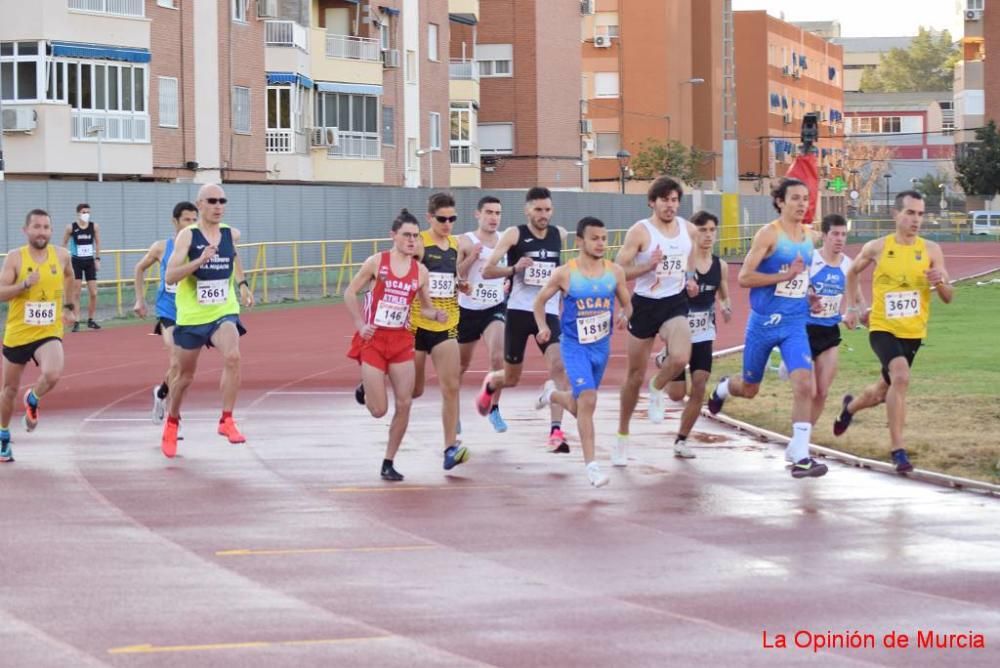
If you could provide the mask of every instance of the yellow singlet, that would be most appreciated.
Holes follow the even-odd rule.
[[[414,331],[418,328],[436,332],[447,331],[457,328],[459,317],[459,309],[457,297],[457,268],[458,246],[456,237],[448,236],[449,249],[443,251],[433,240],[429,231],[423,231],[420,238],[424,246],[422,262],[428,270],[429,291],[433,307],[445,311],[449,317],[445,323],[423,318],[420,314],[419,297],[415,300],[411,313],[411,327]]]
[[[903,339],[922,339],[926,337],[930,308],[930,285],[924,272],[930,268],[930,260],[924,238],[917,237],[913,245],[900,245],[892,234],[885,238],[883,250],[876,265],[873,278],[872,308],[870,316],[870,330],[883,331]]]
[[[62,312],[64,297],[64,276],[55,247],[48,245],[46,260],[40,264],[33,259],[27,245],[20,248],[21,264],[16,283],[23,283],[31,272],[38,272],[40,280],[26,291],[16,296],[9,301],[7,320],[2,344],[10,348],[29,344],[43,339],[63,336]]]

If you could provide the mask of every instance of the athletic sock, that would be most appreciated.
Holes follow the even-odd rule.
[[[499,410],[499,404],[497,401],[497,403],[493,405],[490,412],[498,412]]]
[[[551,424],[550,435],[556,431],[557,430],[561,430],[561,422],[556,421],[552,421]]]
[[[220,419],[220,423],[225,421],[228,417],[228,419],[232,419],[232,411],[222,411],[222,415]]]
[[[496,389],[489,383],[487,383],[486,386],[485,390],[488,396],[492,396],[494,393],[495,395]]]
[[[162,399],[166,398],[169,392],[169,388],[165,380],[157,389],[157,398]]]
[[[383,471],[387,469],[389,469],[393,467],[393,460],[389,459],[383,459],[382,468]]]
[[[170,425],[171,424],[179,425],[180,420],[180,416],[176,417],[168,415],[167,417],[167,421]]]
[[[729,389],[729,385],[730,379],[726,378],[720,382],[715,391],[716,395],[721,399],[725,399],[729,397],[730,394]]]
[[[37,408],[39,403],[39,399],[32,388],[29,392],[26,399],[28,404],[33,408]]]
[[[2,426],[0,429],[0,441],[5,442],[9,442],[11,437],[8,426]]]
[[[674,443],[677,443],[686,442],[687,436],[688,435],[683,435],[678,433]]]
[[[797,462],[809,457],[809,445],[812,425],[808,422],[793,423],[793,436],[787,447],[786,451],[793,462]]]

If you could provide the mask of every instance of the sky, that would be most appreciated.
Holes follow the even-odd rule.
[[[965,4],[965,0],[836,0],[832,2],[822,2],[810,0],[732,0],[733,11],[752,10],[766,10],[772,15],[780,18],[783,11],[786,22],[805,21],[839,20],[843,37],[904,36],[916,35],[920,26],[950,30],[953,38],[962,37],[964,20],[961,10]]]

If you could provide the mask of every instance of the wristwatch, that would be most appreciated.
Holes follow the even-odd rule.
[[[249,290],[249,285],[248,281],[244,279],[237,284],[238,287],[244,286],[244,285],[248,287]]]

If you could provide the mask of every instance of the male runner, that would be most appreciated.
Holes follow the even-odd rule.
[[[891,456],[897,472],[904,473],[914,470],[906,452],[903,434],[906,414],[905,402],[914,358],[926,335],[930,311],[930,290],[933,286],[942,302],[951,304],[955,289],[950,285],[942,251],[938,244],[918,236],[925,211],[923,195],[909,189],[896,195],[894,212],[896,233],[867,242],[847,273],[847,310],[845,323],[850,330],[856,327],[861,303],[856,295],[860,276],[869,266],[874,265],[869,341],[882,366],[881,377],[856,398],[848,394],[843,398],[843,409],[834,424],[834,434],[839,436],[845,432],[857,412],[885,401],[891,442]]]
[[[23,400],[25,411],[23,421],[26,431],[32,432],[39,422],[39,400],[54,388],[62,373],[64,362],[62,340],[64,320],[67,324],[74,322],[73,284],[74,276],[70,253],[64,248],[50,245],[52,231],[50,214],[41,209],[34,209],[27,214],[23,230],[28,244],[12,250],[5,257],[0,273],[0,301],[9,302],[3,340],[3,384],[0,396],[0,463],[13,461],[9,426],[25,366],[29,360],[34,361],[40,372],[33,388],[27,390]]]
[[[655,180],[648,190],[647,199],[653,215],[634,224],[627,234],[615,261],[625,269],[627,280],[635,279],[627,349],[627,375],[621,389],[618,437],[612,453],[612,462],[619,467],[627,464],[627,449],[631,418],[636,406],[651,352],[657,335],[667,344],[668,356],[663,368],[650,380],[648,418],[655,423],[663,422],[665,407],[663,387],[683,370],[690,360],[691,336],[687,318],[689,294],[696,289],[689,265],[695,228],[691,223],[677,215],[683,193],[680,183],[665,175]]]
[[[751,312],[746,327],[742,378],[723,378],[709,399],[708,408],[712,414],[718,414],[729,395],[751,399],[758,393],[772,348],[779,347],[789,371],[794,398],[792,410],[793,436],[786,449],[786,459],[792,462],[791,474],[794,478],[817,477],[827,474],[827,466],[812,459],[809,454],[811,405],[814,386],[806,323],[813,299],[808,297],[808,268],[805,260],[812,257],[813,246],[811,234],[805,230],[802,223],[809,201],[809,189],[802,181],[785,178],[772,191],[773,205],[779,213],[778,219],[762,227],[755,235],[738,277],[740,286],[750,289]]]
[[[145,273],[153,264],[160,263],[159,271],[160,279],[156,295],[155,308],[156,322],[154,333],[162,337],[168,356],[168,369],[163,381],[153,388],[152,420],[156,424],[163,423],[166,411],[166,399],[171,385],[177,374],[177,365],[173,333],[176,322],[176,284],[168,284],[164,279],[167,265],[174,248],[176,234],[181,230],[196,224],[198,212],[197,208],[193,203],[185,201],[179,203],[174,207],[172,221],[175,233],[167,239],[154,242],[142,259],[137,263],[134,273],[134,285],[136,300],[133,310],[141,319],[147,316],[147,307],[145,301]]]
[[[405,477],[394,468],[394,459],[408,426],[415,378],[414,359],[414,336],[408,327],[413,299],[420,293],[426,319],[444,323],[449,314],[432,306],[432,299],[428,293],[428,269],[415,259],[420,241],[419,222],[404,208],[393,222],[391,228],[393,249],[374,254],[366,260],[345,291],[344,302],[355,323],[356,329],[348,355],[361,365],[365,404],[372,416],[379,419],[388,411],[388,399],[385,379],[387,375],[394,394],[395,410],[390,426],[388,443],[380,474],[384,481],[402,481]],[[450,468],[466,457],[457,448],[451,454],[451,467],[446,453],[446,468]],[[364,305],[359,307],[357,293],[367,289]]]
[[[484,417],[490,412],[496,392],[506,387],[514,387],[519,383],[523,369],[523,361],[528,339],[538,333],[533,311],[535,298],[561,262],[561,251],[567,233],[564,228],[550,224],[553,213],[551,194],[546,187],[533,187],[526,195],[525,213],[528,223],[505,230],[483,269],[484,279],[512,278],[512,286],[507,305],[507,316],[504,337],[504,370],[486,374],[477,401],[477,409]],[[545,306],[551,335],[544,343],[536,340],[547,364],[549,375],[559,389],[564,391],[569,389],[559,350],[559,298],[554,292]],[[569,447],[561,427],[563,407],[553,403],[548,444],[552,452],[569,453]],[[500,264],[506,257],[506,267]]]
[[[187,390],[192,382],[202,347],[218,348],[224,362],[221,384],[222,396],[222,412],[217,431],[232,443],[243,443],[246,439],[239,431],[232,416],[240,383],[240,361],[239,338],[247,332],[239,320],[240,302],[236,297],[237,287],[244,307],[253,307],[253,298],[237,253],[240,231],[223,223],[227,199],[221,185],[205,184],[199,191],[196,203],[199,211],[199,223],[179,231],[163,278],[167,284],[176,284],[177,321],[174,331],[178,369],[174,385],[169,389],[170,404],[161,442],[161,451],[169,459],[176,455],[181,406]]]
[[[469,294],[458,294],[460,313],[458,329],[458,341],[460,349],[461,373],[463,377],[472,360],[477,342],[482,338],[486,345],[491,373],[503,370],[503,345],[507,292],[504,278],[488,279],[483,278],[483,269],[499,240],[500,236],[497,231],[501,221],[502,208],[500,200],[492,196],[484,196],[479,201],[475,214],[478,229],[458,237],[459,248],[458,271],[460,277],[466,279],[469,286]],[[499,404],[500,392],[493,394],[493,401],[489,414],[489,421],[496,432],[503,433],[508,428],[500,413]]]
[[[546,285],[541,289],[534,302],[534,316],[538,332],[536,339],[542,345],[553,335],[548,325],[547,302],[560,291],[564,294],[560,326],[562,336],[561,353],[572,391],[556,391],[556,384],[551,379],[546,382],[536,407],[540,409],[555,402],[576,416],[588,479],[594,487],[602,487],[610,481],[595,461],[595,428],[593,419],[599,386],[609,359],[612,322],[616,295],[622,307],[617,323],[619,329],[623,329],[631,309],[625,271],[619,266],[603,258],[608,238],[604,223],[597,218],[585,217],[579,221],[576,233],[579,256],[555,270]]]
[[[90,205],[86,203],[79,203],[76,208],[77,220],[66,226],[61,246],[68,246],[72,256],[72,264],[75,277],[73,302],[81,305],[82,279],[87,281],[89,299],[87,327],[96,330],[102,327],[95,321],[97,302],[97,273],[100,267],[100,249],[99,226],[91,221],[91,212]],[[78,333],[80,324],[78,318],[74,323],[72,331]]]

